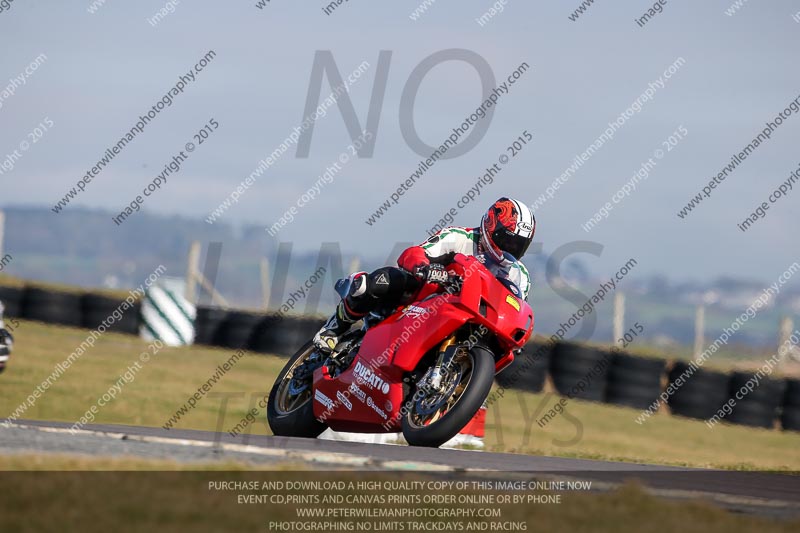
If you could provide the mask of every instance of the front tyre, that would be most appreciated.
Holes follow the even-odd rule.
[[[327,427],[315,418],[313,412],[313,371],[324,363],[313,342],[309,342],[293,355],[278,376],[268,398],[267,411],[267,420],[274,435],[296,437],[317,438]]]
[[[455,356],[442,381],[442,386],[436,391],[426,390],[424,385],[418,389],[418,393],[414,395],[410,408],[402,420],[402,428],[403,434],[408,443],[413,446],[438,447],[454,437],[472,418],[480,408],[490,392],[495,373],[495,363],[493,353],[481,346],[475,346],[469,350],[460,350]]]

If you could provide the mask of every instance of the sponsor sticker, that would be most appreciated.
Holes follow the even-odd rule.
[[[402,313],[404,317],[412,318],[416,318],[423,315],[427,314],[427,309],[414,305],[409,305],[404,309]]]
[[[388,416],[385,411],[381,409],[376,405],[371,397],[367,397],[367,405],[375,411],[379,416],[385,420],[387,420]]]
[[[377,375],[369,368],[357,361],[354,371],[354,374],[358,379],[359,384],[370,386],[371,389],[380,391],[384,394],[388,394],[389,390],[389,384]]]
[[[363,390],[358,387],[356,383],[351,383],[349,390],[354,396],[362,402],[366,402],[366,394]]]
[[[506,302],[510,305],[517,311],[519,312],[521,308],[520,304],[517,300],[516,298],[509,294],[506,298]]]
[[[350,411],[352,411],[352,403],[348,400],[347,396],[340,391],[337,391],[337,398],[342,405]]]
[[[315,400],[320,403],[328,409],[333,409],[334,405],[333,399],[332,400],[319,390],[317,388],[314,395]]]

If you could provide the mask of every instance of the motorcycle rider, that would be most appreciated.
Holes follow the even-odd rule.
[[[332,351],[339,342],[339,337],[350,329],[354,323],[380,306],[398,306],[412,301],[425,283],[444,284],[448,278],[447,266],[457,253],[475,256],[484,263],[488,260],[499,267],[505,275],[521,289],[523,299],[527,299],[530,288],[530,275],[521,261],[533,239],[536,224],[535,217],[526,204],[514,199],[503,197],[492,204],[482,218],[480,225],[474,228],[454,227],[444,228],[420,245],[407,248],[398,259],[398,267],[382,267],[371,273],[359,272],[352,274],[349,293],[338,304],[335,312],[314,337],[313,342],[320,350]]]

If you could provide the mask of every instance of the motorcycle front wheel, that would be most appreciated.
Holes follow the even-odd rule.
[[[276,379],[269,395],[267,409],[267,417],[269,425],[274,435],[295,437],[316,438],[326,429],[326,425],[318,421],[313,415],[313,370],[322,364],[322,361],[314,361],[321,356],[310,341],[291,357]]]
[[[425,385],[420,386],[406,406],[408,411],[402,420],[402,431],[407,442],[413,446],[438,447],[454,437],[472,418],[482,405],[490,391],[495,373],[495,363],[493,354],[487,349],[481,346],[475,346],[468,350],[460,350],[444,373],[441,386],[436,390],[428,390]]]

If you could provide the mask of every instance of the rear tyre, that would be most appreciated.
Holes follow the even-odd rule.
[[[402,432],[407,442],[412,446],[439,447],[457,434],[473,417],[480,408],[490,391],[494,377],[495,363],[493,354],[487,348],[476,346],[468,351],[456,354],[453,360],[454,369],[447,374],[444,381],[449,383],[446,387],[448,393],[438,398],[434,395],[428,394],[412,403],[408,413],[402,418]]]
[[[313,342],[309,342],[296,352],[289,360],[278,376],[269,395],[267,409],[267,420],[274,435],[294,437],[316,438],[326,429],[326,425],[315,419],[313,412],[313,368],[316,368],[314,358],[319,357]]]

